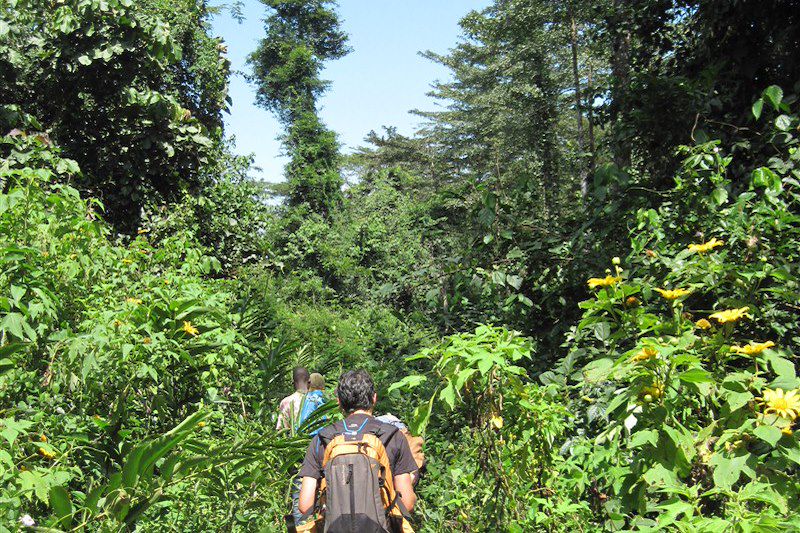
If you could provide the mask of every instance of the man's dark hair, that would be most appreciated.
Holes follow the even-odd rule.
[[[346,371],[340,377],[337,389],[337,396],[339,400],[341,409],[348,414],[361,409],[367,410],[373,408],[373,400],[375,393],[375,389],[373,380],[369,373],[362,369]]]
[[[296,367],[293,371],[293,381],[295,389],[307,389],[309,384],[310,379],[310,375],[307,369],[303,367]]]

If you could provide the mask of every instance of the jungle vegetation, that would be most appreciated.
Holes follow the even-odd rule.
[[[425,125],[411,137],[378,123],[357,152],[345,155],[317,110],[328,85],[321,68],[351,50],[334,2],[327,0],[264,0],[264,33],[248,62],[258,104],[275,113],[285,129],[286,183],[272,191],[251,177],[251,158],[237,156],[224,128],[230,67],[224,43],[211,32],[210,17],[237,6],[216,6],[203,0],[0,0],[0,533],[35,527],[42,531],[280,531],[288,508],[288,477],[306,449],[307,435],[274,431],[276,404],[289,391],[291,367],[303,364],[334,379],[343,368],[366,367],[379,383],[379,410],[396,414],[425,436],[428,465],[415,518],[418,531],[653,531],[776,532],[800,530],[800,459],[798,355],[800,348],[800,11],[792,0],[496,0],[483,11],[463,14],[461,39],[448,51],[423,52],[448,68],[453,77],[432,87],[439,111],[416,110]]]

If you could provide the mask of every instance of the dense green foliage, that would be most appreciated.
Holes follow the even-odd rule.
[[[258,102],[278,115],[285,126],[287,198],[275,205],[264,186],[248,178],[251,158],[235,156],[221,129],[229,73],[223,44],[209,32],[210,7],[201,1],[7,0],[0,5],[0,503],[0,532],[24,529],[32,522],[51,531],[279,531],[288,508],[289,480],[308,442],[307,431],[275,431],[277,402],[289,392],[293,365],[325,373],[330,394],[342,368],[364,367],[377,378],[380,412],[393,412],[426,436],[427,472],[420,484],[415,520],[419,531],[799,531],[800,387],[796,369],[800,330],[800,122],[797,96],[799,24],[791,3],[501,0],[462,19],[464,37],[447,53],[425,52],[454,75],[432,89],[446,107],[423,115],[424,128],[410,138],[389,127],[366,138],[368,145],[345,157],[317,112],[323,64],[349,51],[332,1],[266,0],[265,35],[249,59]],[[356,179],[343,191],[344,170]]]
[[[128,0],[51,2],[6,0],[0,6],[0,67],[4,81],[0,94],[0,102],[41,119],[51,136],[84,171],[79,187],[104,201],[110,219],[123,229],[135,230],[140,210],[150,197],[174,201],[186,188],[199,187],[205,182],[201,167],[208,159],[207,151],[221,135],[221,112],[225,105],[228,65],[220,53],[219,41],[208,36],[205,8],[192,1],[176,6],[174,2],[133,2]],[[18,126],[14,113],[5,112],[1,125],[5,131]]]

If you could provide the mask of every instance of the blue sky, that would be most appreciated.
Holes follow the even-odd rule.
[[[363,144],[363,139],[370,130],[378,130],[384,125],[397,127],[399,132],[407,135],[414,132],[420,119],[408,113],[409,109],[434,109],[435,102],[426,95],[435,79],[448,79],[448,70],[419,56],[417,52],[429,49],[438,52],[445,52],[456,44],[460,34],[458,22],[469,10],[482,8],[490,4],[490,0],[339,0],[339,13],[353,51],[344,58],[327,64],[323,77],[333,83],[321,102],[321,116],[328,126],[337,132],[345,152]],[[235,135],[238,153],[254,153],[256,165],[262,169],[253,173],[256,178],[268,181],[281,181],[286,159],[280,156],[281,148],[276,138],[282,129],[272,114],[254,105],[254,89],[239,75],[233,74],[229,91],[233,102],[230,115],[225,118],[227,135]],[[214,33],[224,38],[234,72],[247,70],[246,57],[256,46],[263,33],[264,6],[257,0],[244,0],[245,21],[239,25],[228,13],[216,16],[213,22]]]

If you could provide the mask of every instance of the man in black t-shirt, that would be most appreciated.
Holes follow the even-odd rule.
[[[337,401],[346,419],[332,425],[332,430],[323,430],[311,440],[298,476],[302,478],[299,500],[299,509],[301,513],[307,513],[313,508],[319,480],[323,477],[323,460],[325,449],[324,435],[332,433],[339,434],[348,431],[358,433],[372,428],[379,429],[386,425],[388,437],[384,444],[392,472],[395,490],[399,495],[405,508],[411,512],[416,502],[412,480],[417,470],[417,465],[404,435],[398,431],[394,431],[392,426],[376,420],[372,413],[377,399],[373,380],[365,370],[346,371],[340,378],[337,390]]]

